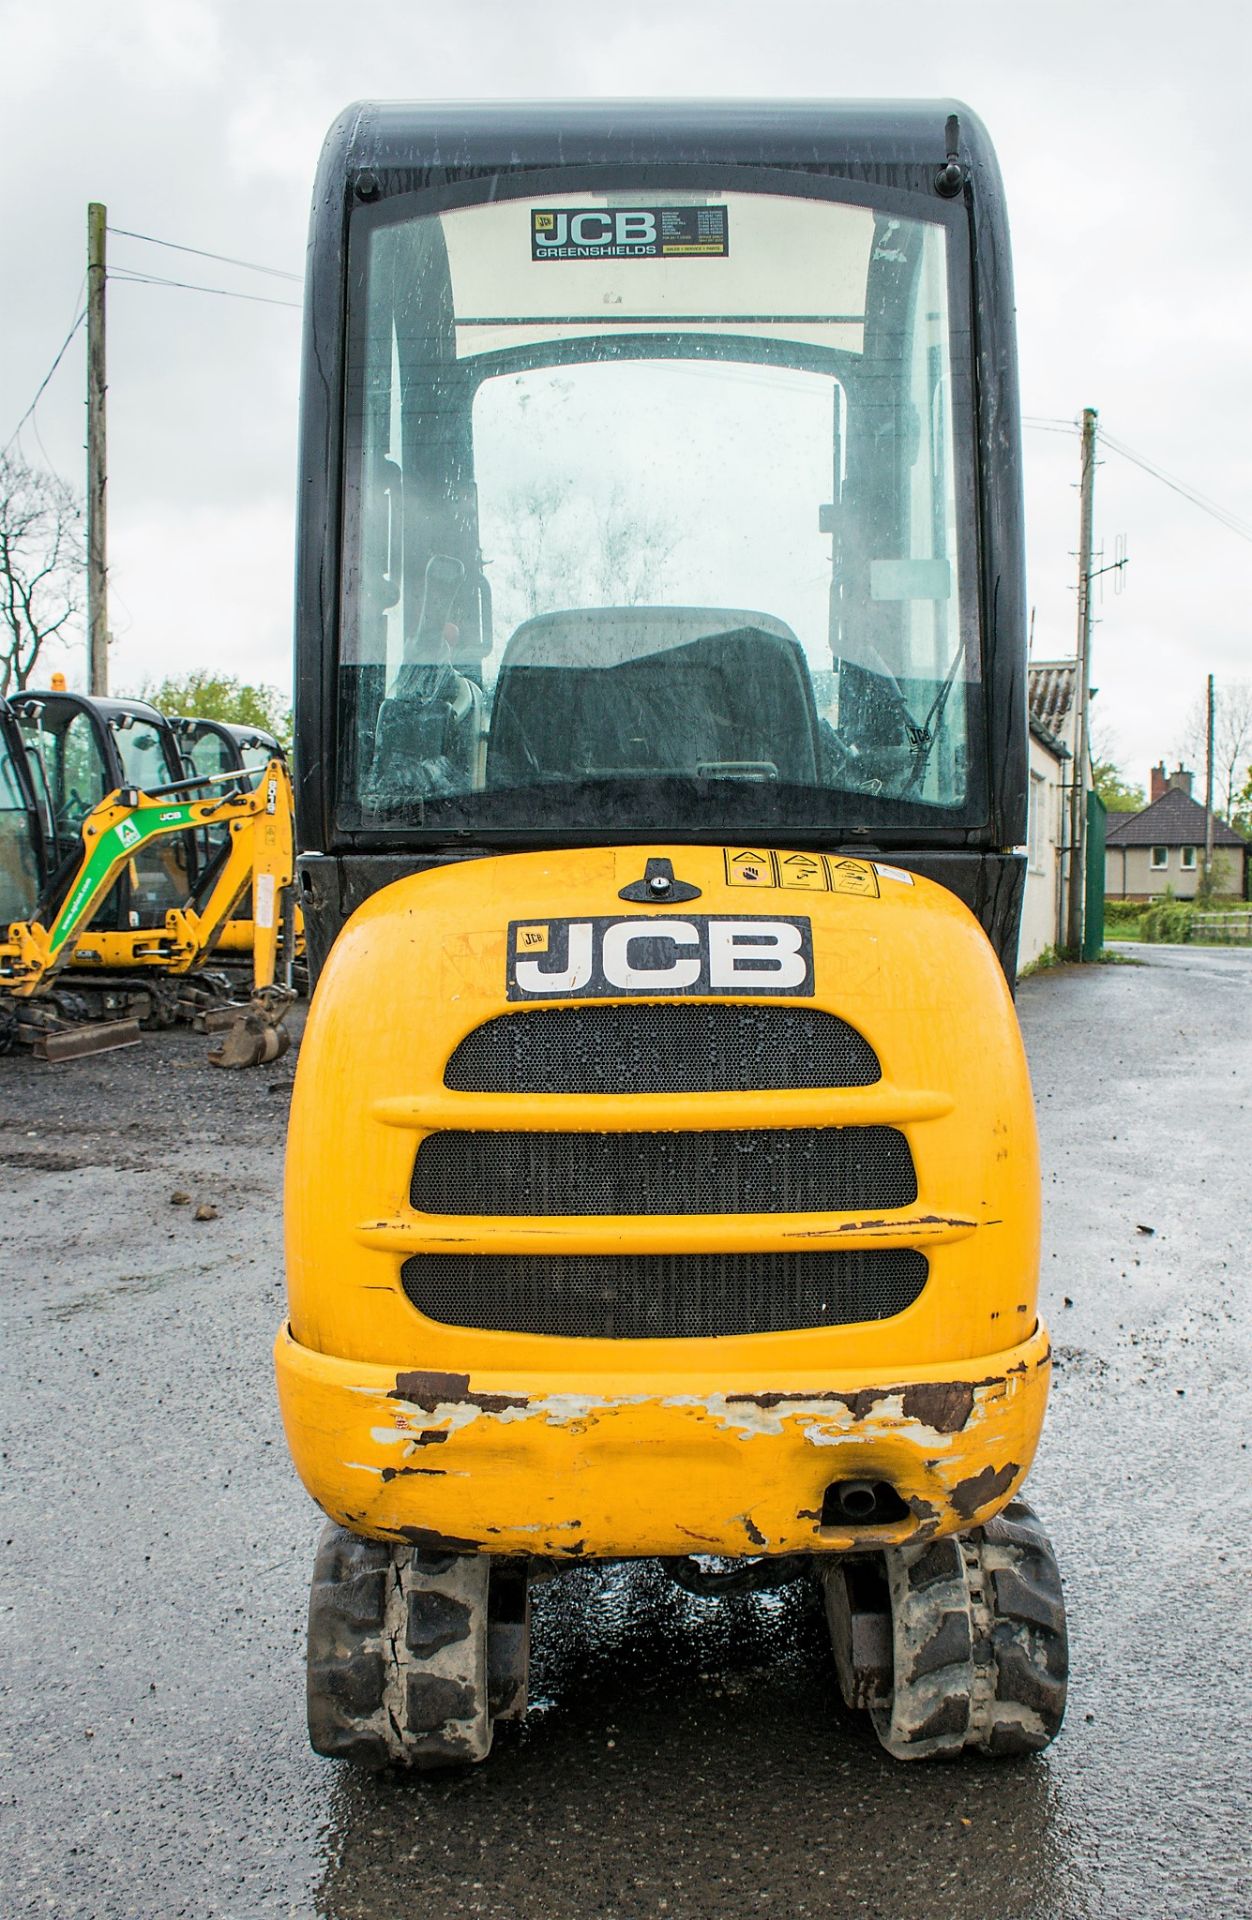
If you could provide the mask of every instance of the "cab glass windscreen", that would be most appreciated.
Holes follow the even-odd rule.
[[[17,756],[21,751],[20,739],[9,739],[7,731],[0,731],[0,925],[26,918],[34,911],[39,891],[39,870],[34,841],[35,821],[18,769]]]
[[[660,185],[570,193],[554,178],[527,197],[429,209],[414,195],[354,213],[350,254],[344,563],[339,656],[339,820],[346,829],[649,831],[973,822],[982,817],[968,324],[957,211],[884,191],[867,201]]]

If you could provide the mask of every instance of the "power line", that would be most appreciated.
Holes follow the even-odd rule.
[[[1186,499],[1243,539],[1252,543],[1252,527],[1220,505],[1165,472],[1144,456],[1101,429],[1100,439],[1114,451]]]
[[[1097,444],[1103,445],[1138,467],[1187,500],[1241,538],[1252,543],[1252,526],[1219,504],[1166,472],[1142,454],[1111,434],[1102,426],[1098,429]],[[1044,417],[1023,416],[1023,424],[1035,430],[1067,433],[1076,436],[1080,431],[1079,423]]]
[[[119,236],[132,238],[172,250],[180,251],[249,270],[263,273],[298,283],[302,282],[302,275],[293,272],[207,251],[180,243],[175,243],[129,230],[108,226],[108,232]]]
[[[23,427],[33,414],[37,405],[72,341],[85,320],[86,310],[85,306],[80,310],[46,374],[40,384],[32,401],[23,415],[1,452],[6,455],[18,438]]]
[[[30,425],[46,467],[50,470],[54,469],[55,463],[42,439],[36,414],[32,416]]]
[[[131,284],[162,286],[208,293],[258,303],[284,307],[299,311],[300,303],[267,296],[261,296],[199,283],[188,283],[160,276],[149,275],[126,269],[111,269],[107,277],[111,280]]]
[[[215,294],[262,304],[278,305],[299,310],[300,303],[226,289],[184,282],[153,275],[147,275],[128,269],[113,269],[107,277],[134,284],[160,285]],[[87,317],[84,305],[79,307],[75,318],[52,363],[8,440],[0,450],[0,455],[6,455],[18,439],[24,426],[30,420],[69,347]],[[258,267],[254,270],[269,272],[284,278],[298,281],[300,276],[274,269]],[[250,266],[254,263],[230,261],[224,256],[205,254],[207,258],[221,259],[230,264]],[[129,234],[126,230],[109,228],[110,231],[142,239],[151,237]],[[173,247],[175,243],[155,241],[152,243]],[[81,281],[76,299],[81,299],[83,285]],[[203,252],[197,249],[182,248],[188,252]]]

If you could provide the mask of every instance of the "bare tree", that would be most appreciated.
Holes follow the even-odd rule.
[[[1229,821],[1238,808],[1240,793],[1252,748],[1252,681],[1218,682],[1215,687],[1214,764],[1214,811]],[[1202,696],[1188,713],[1178,756],[1200,776],[1201,789],[1207,753],[1207,701]]]
[[[1148,805],[1145,790],[1125,777],[1121,764],[1120,742],[1117,733],[1106,721],[1093,722],[1089,744],[1094,788],[1110,812],[1140,812]]]
[[[657,601],[663,597],[663,583],[671,557],[679,544],[679,535],[661,512],[631,505],[620,490],[615,488],[605,509],[597,513],[597,543],[593,558],[596,587],[605,605],[633,606]]]
[[[81,502],[73,490],[54,473],[31,467],[17,457],[0,455],[0,695],[20,691],[30,683],[45,646],[64,634],[81,609],[83,590],[83,515]]]
[[[496,596],[506,607],[511,597],[519,603],[522,618],[530,618],[549,606],[577,603],[581,556],[575,531],[565,527],[565,496],[560,486],[551,481],[508,496],[501,527],[507,528],[508,542],[497,557],[502,577],[493,584]]]
[[[504,504],[500,525],[508,534],[493,557],[498,568],[492,585],[505,622],[519,610],[524,619],[553,608],[577,606],[631,606],[662,599],[665,574],[679,540],[661,514],[634,508],[617,489],[600,505],[553,481],[513,493]]]

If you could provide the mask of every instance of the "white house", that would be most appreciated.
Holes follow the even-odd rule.
[[[1031,664],[1028,670],[1030,786],[1026,878],[1018,963],[1024,967],[1048,949],[1065,945],[1068,816],[1075,722],[1076,663],[1072,660]],[[1090,786],[1089,764],[1083,786]]]

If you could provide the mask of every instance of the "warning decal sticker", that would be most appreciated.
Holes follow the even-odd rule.
[[[731,886],[772,888],[776,884],[772,856],[769,852],[755,849],[727,850],[725,857],[727,883]]]
[[[880,897],[877,876],[873,865],[856,859],[827,857],[826,862],[830,875],[831,891],[875,898]]]
[[[881,897],[876,872],[872,863],[848,857],[801,853],[788,853],[749,848],[726,849],[724,857],[727,884],[732,887],[777,888],[815,892],[832,892],[872,898]]]
[[[563,209],[532,209],[531,218],[532,261],[653,259],[674,257],[728,258],[728,208],[719,205],[647,208]]]
[[[828,884],[823,857],[798,852],[789,854],[777,854],[776,859],[780,884],[785,888],[813,891],[825,891]]]

